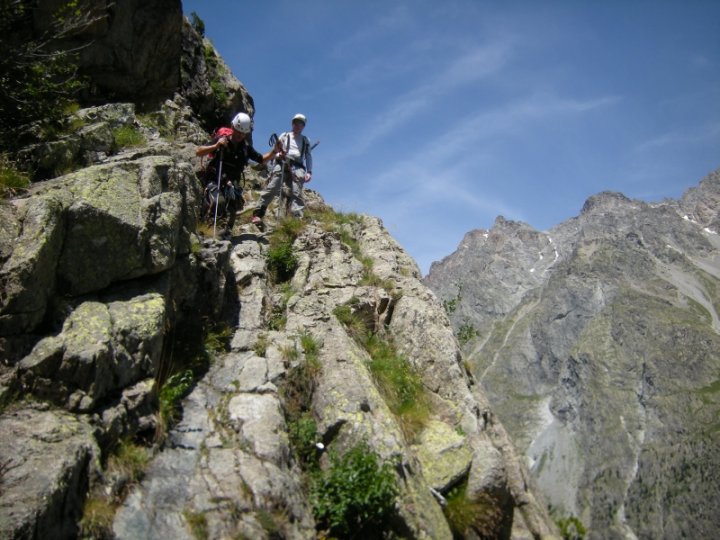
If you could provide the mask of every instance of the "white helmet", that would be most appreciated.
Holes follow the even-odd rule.
[[[299,121],[303,123],[304,124],[306,124],[306,117],[302,114],[297,114],[293,117],[292,122],[294,123],[295,121]]]
[[[241,112],[234,117],[232,121],[232,127],[239,132],[247,134],[251,132],[253,127],[253,122],[249,115],[245,113]]]

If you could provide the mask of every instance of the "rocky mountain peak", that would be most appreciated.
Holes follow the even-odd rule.
[[[714,172],[678,200],[650,204],[607,191],[589,198],[578,216],[556,226],[546,233],[512,227],[499,219],[491,231],[468,234],[457,251],[433,266],[425,281],[444,303],[474,373],[515,443],[525,455],[532,474],[558,517],[580,523],[591,538],[650,537],[706,537],[718,526],[714,509],[720,501],[719,477],[706,471],[718,469],[718,375],[720,367],[720,238],[717,234],[720,172]],[[486,241],[497,233],[496,243]]]
[[[584,204],[581,211],[581,215],[606,213],[607,212],[618,213],[624,210],[632,211],[637,209],[640,202],[630,199],[621,193],[606,191],[589,197]]]
[[[683,196],[680,202],[680,207],[683,213],[683,215],[716,232],[720,232],[720,171],[715,171],[702,180],[698,186],[689,189]]]

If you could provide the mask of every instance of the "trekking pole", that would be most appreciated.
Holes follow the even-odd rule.
[[[285,183],[286,185],[287,156],[286,154],[280,159],[282,160],[281,173],[277,196],[278,200],[277,199],[276,220],[278,221],[282,218],[286,217],[288,211],[282,207],[286,205],[286,203],[283,199],[286,189]],[[279,138],[274,132],[269,141],[272,145],[276,144]],[[285,152],[289,151],[289,139],[288,142],[288,147]],[[285,198],[290,198],[286,196]]]
[[[216,196],[214,217],[213,232],[213,239],[217,238],[216,237],[216,229],[218,210],[220,194],[221,186],[222,171],[223,157],[223,152],[224,148],[221,148],[220,153],[218,176],[217,185],[217,192]]]
[[[287,204],[284,199],[288,198],[286,192],[286,159],[282,159],[282,164],[281,175],[280,179],[277,205],[276,220],[278,221],[283,218],[286,217],[287,213],[285,206]]]

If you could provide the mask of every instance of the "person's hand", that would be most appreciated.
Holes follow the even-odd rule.
[[[305,176],[305,183],[309,183],[310,182],[312,177],[312,173],[308,172],[307,172]]]
[[[274,150],[276,154],[281,156],[283,159],[285,156],[285,152],[283,148],[282,143],[279,139],[275,144]]]
[[[222,137],[217,141],[216,146],[216,148],[218,149],[221,147],[226,147],[229,141],[227,137]]]

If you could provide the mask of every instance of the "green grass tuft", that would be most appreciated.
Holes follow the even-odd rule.
[[[503,516],[502,510],[494,499],[488,494],[483,493],[473,499],[469,498],[467,494],[467,481],[450,490],[446,498],[447,504],[443,509],[448,523],[455,537],[464,538],[468,536],[484,538],[495,538],[502,526]]]
[[[563,540],[583,540],[587,532],[581,521],[577,518],[573,516],[560,519],[556,522],[561,533]]]
[[[180,413],[180,403],[183,397],[187,395],[194,384],[195,378],[193,371],[189,368],[172,375],[165,381],[160,390],[159,395],[159,407],[160,417],[162,424],[166,429],[178,420]]]
[[[99,488],[93,489],[85,500],[83,508],[83,515],[79,523],[82,538],[112,538],[112,527],[117,507],[131,486],[141,479],[150,460],[150,450],[129,440],[122,440],[108,458],[106,472],[111,475],[125,478],[126,482],[122,491],[114,496]]]
[[[30,185],[30,179],[27,174],[18,170],[13,162],[5,155],[0,154],[0,197],[4,198],[12,196],[21,190],[28,188]]]
[[[288,433],[290,443],[301,463],[306,470],[316,470],[318,466],[318,452],[316,448],[316,444],[319,440],[319,436],[316,422],[310,412],[304,412],[296,418],[288,421]]]
[[[420,433],[430,417],[430,407],[423,383],[420,376],[405,357],[397,353],[391,342],[381,338],[376,334],[370,334],[365,339],[364,346],[371,358],[369,368],[379,390],[390,410],[398,417],[401,428],[408,440],[413,440]]]
[[[113,135],[115,147],[119,149],[130,147],[139,146],[146,143],[146,139],[143,134],[138,131],[137,129],[131,126],[121,126],[113,130]]]
[[[318,358],[319,352],[322,346],[322,343],[316,339],[313,335],[307,332],[300,333],[300,344],[308,362],[312,364],[318,362]]]
[[[86,499],[83,506],[83,514],[79,524],[81,537],[86,538],[112,538],[112,527],[116,511],[116,506],[110,498],[99,492],[93,492]]]
[[[256,342],[253,347],[255,354],[260,357],[265,357],[267,352],[267,348],[269,344],[267,334],[259,334]]]
[[[377,387],[391,411],[396,415],[402,430],[408,440],[414,440],[426,424],[430,416],[430,406],[428,396],[420,376],[408,360],[397,352],[390,336],[385,336],[380,332],[376,331],[364,317],[359,308],[357,299],[352,299],[348,303],[337,306],[333,313],[345,327],[348,333],[370,356],[368,367]]]
[[[146,447],[136,444],[128,440],[123,440],[119,444],[112,455],[108,459],[108,470],[116,471],[129,478],[131,482],[135,482],[141,478],[150,460],[150,453]]]
[[[209,538],[209,535],[207,519],[204,513],[196,512],[187,509],[183,511],[183,516],[185,520],[190,528],[192,536],[197,540],[205,540]]]
[[[280,222],[270,237],[267,255],[267,264],[273,279],[276,283],[283,283],[289,281],[293,276],[298,266],[298,260],[293,251],[293,244],[298,235],[301,233],[305,225],[302,220],[294,218],[287,218]]]

